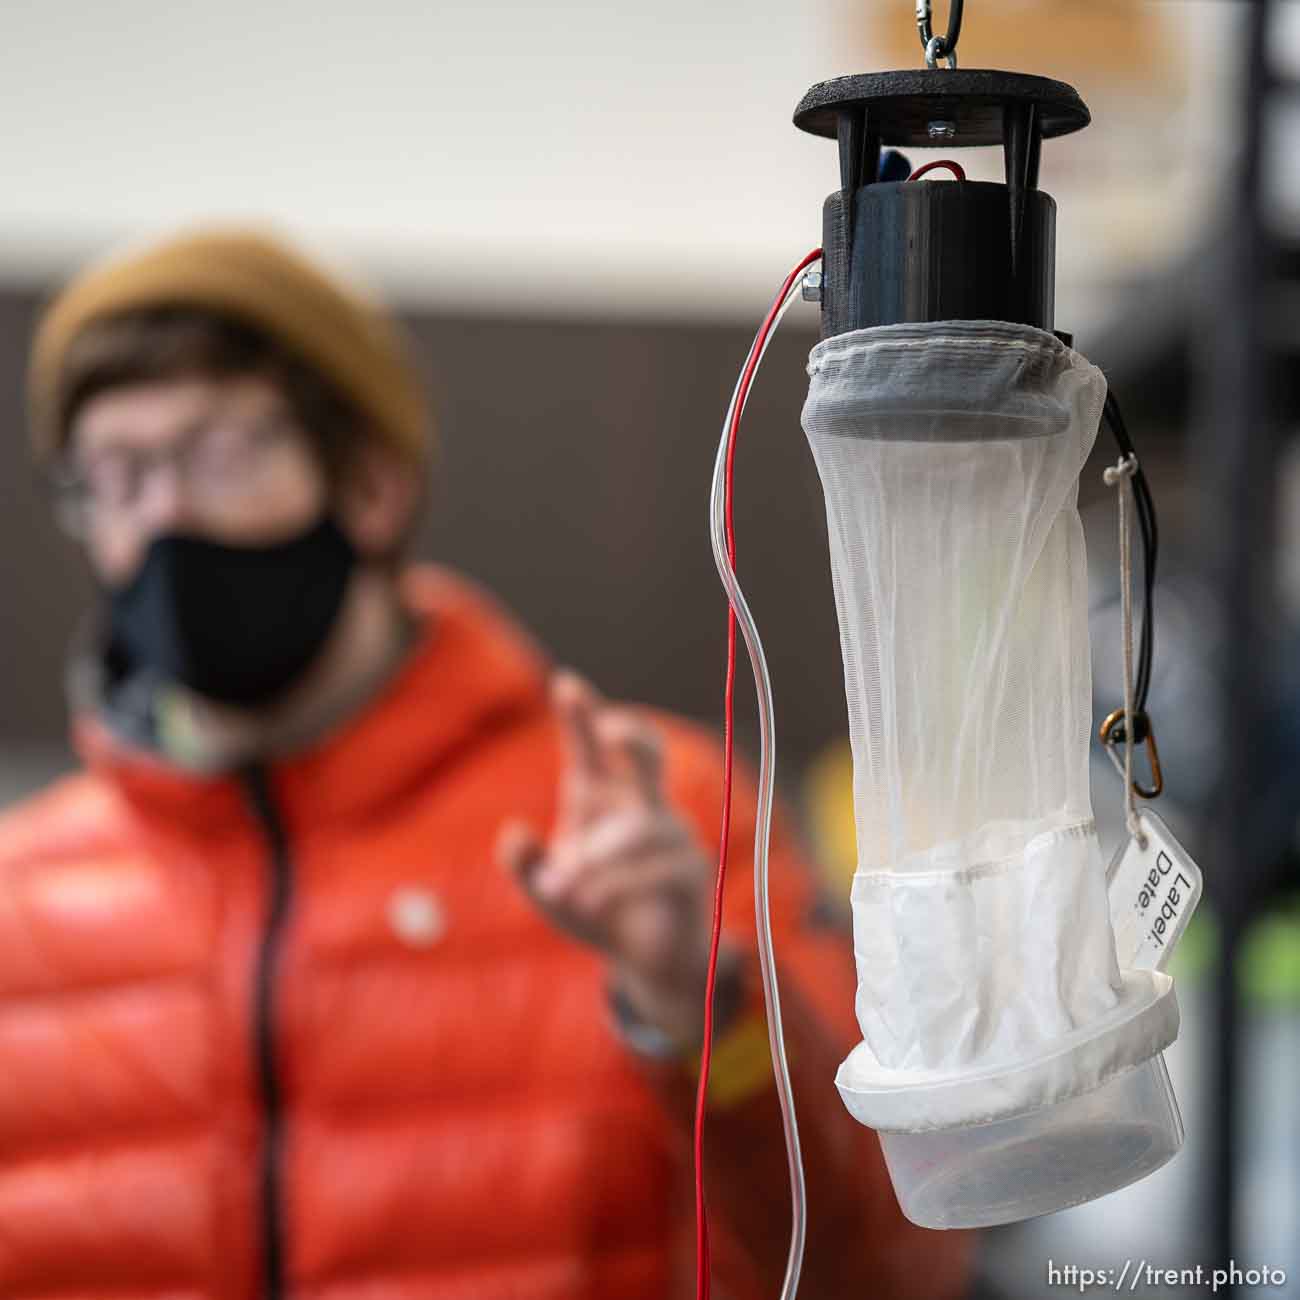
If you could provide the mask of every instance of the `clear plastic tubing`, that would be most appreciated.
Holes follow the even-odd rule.
[[[710,531],[715,562],[748,651],[756,687],[760,726],[760,771],[754,846],[755,913],[760,966],[765,998],[769,1041],[783,1122],[791,1185],[792,1227],[788,1263],[779,1300],[793,1300],[798,1287],[806,1235],[806,1196],[800,1144],[785,1049],[779,991],[773,951],[768,886],[768,855],[774,793],[775,757],[774,712],[770,676],[758,630],[727,554],[725,516],[725,476],[729,434],[740,393],[739,379],[725,417],[713,475],[710,508]],[[805,276],[816,267],[815,262],[796,278],[784,296],[759,353],[749,387],[751,392],[764,355],[786,311],[800,293]],[[757,336],[746,359],[746,367],[760,341]]]

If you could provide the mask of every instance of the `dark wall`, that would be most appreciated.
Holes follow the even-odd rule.
[[[501,596],[562,662],[577,666],[607,692],[684,711],[712,723],[720,718],[727,615],[708,542],[706,499],[722,416],[752,332],[749,327],[560,320],[530,321],[428,315],[411,318],[439,410],[441,454],[417,551],[474,575]],[[826,740],[846,734],[842,673],[829,573],[821,487],[797,419],[806,384],[804,362],[815,337],[811,320],[787,324],[768,352],[742,428],[737,474],[738,566],[765,640],[775,684],[782,773],[787,779]],[[50,520],[40,481],[27,465],[22,373],[37,297],[0,293],[0,596],[0,743],[57,740],[65,726],[61,679],[65,644],[92,591],[78,554]],[[738,685],[742,743],[753,744],[753,697],[743,653]]]

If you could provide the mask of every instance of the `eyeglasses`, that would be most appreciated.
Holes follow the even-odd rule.
[[[266,468],[275,449],[299,434],[298,425],[287,412],[279,412],[255,425],[241,427],[221,422],[199,425],[166,447],[147,449],[119,446],[107,447],[82,456],[70,451],[55,467],[50,477],[58,521],[73,535],[82,537],[96,516],[127,515],[139,507],[149,477],[165,464],[172,464],[188,498],[201,508],[225,503],[254,486]]]

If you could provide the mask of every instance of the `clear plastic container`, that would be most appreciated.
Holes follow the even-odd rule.
[[[879,1132],[879,1138],[899,1202],[906,1217],[920,1226],[937,1229],[993,1226],[1054,1212],[1103,1196],[1138,1180],[1165,1164],[1182,1147],[1183,1127],[1162,1054],[1107,1081],[1095,1090],[1025,1115],[981,1125],[919,1133]]]

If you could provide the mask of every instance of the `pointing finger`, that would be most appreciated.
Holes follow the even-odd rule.
[[[552,679],[552,700],[561,724],[561,741],[564,752],[564,785],[563,796],[566,812],[579,821],[594,809],[601,784],[610,772],[608,758],[597,731],[597,720],[601,704],[593,688],[578,673],[561,669]]]

